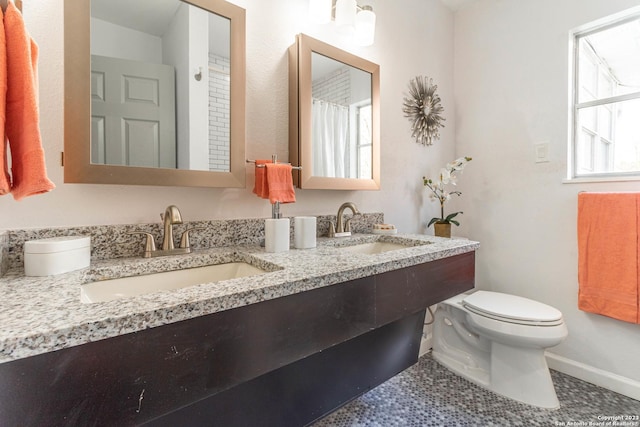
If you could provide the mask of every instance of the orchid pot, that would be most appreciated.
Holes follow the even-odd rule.
[[[438,237],[450,238],[451,236],[451,223],[440,222],[436,222],[435,224],[434,222],[434,235]]]

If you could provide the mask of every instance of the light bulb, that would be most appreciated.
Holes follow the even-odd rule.
[[[355,25],[357,8],[357,4],[356,0],[337,0],[336,5],[335,20],[337,31],[343,34],[353,34],[355,30]]]
[[[361,46],[371,46],[374,42],[375,32],[376,16],[371,7],[369,6],[364,6],[361,11],[357,13],[355,21],[355,33],[356,43]]]

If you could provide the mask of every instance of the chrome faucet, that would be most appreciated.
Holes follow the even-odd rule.
[[[350,225],[351,219],[343,220],[344,209],[348,208],[352,211],[353,215],[361,215],[354,203],[348,202],[342,204],[339,208],[337,215],[336,223],[330,222],[329,237],[343,237],[350,236],[351,232]]]
[[[154,237],[151,233],[145,232],[132,232],[128,234],[141,234],[145,235],[145,249],[143,257],[146,258],[170,255],[187,254],[191,252],[189,234],[192,230],[200,230],[204,228],[200,227],[188,229],[182,235],[179,248],[175,248],[174,241],[173,225],[183,223],[179,209],[175,205],[171,205],[166,208],[165,213],[160,215],[163,221],[164,237],[163,238],[162,249],[158,250],[155,244]]]
[[[175,224],[182,224],[182,220],[180,212],[178,208],[174,205],[171,205],[166,208],[164,215],[161,213],[161,219],[163,220],[164,228],[164,236],[162,246],[162,251],[172,250],[174,249],[173,226]]]

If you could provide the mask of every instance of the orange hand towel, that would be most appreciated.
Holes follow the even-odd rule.
[[[268,185],[266,175],[266,168],[264,165],[268,163],[272,163],[272,160],[255,160],[255,182],[253,192],[260,197],[266,199],[269,197],[268,189]]]
[[[7,149],[5,131],[6,113],[7,74],[6,51],[6,43],[4,27],[4,16],[0,8],[0,195],[8,194],[11,189],[11,180],[8,172]]]
[[[12,170],[12,193],[15,199],[19,200],[27,196],[38,194],[50,191],[56,186],[47,178],[46,167],[39,126],[37,74],[37,65],[38,47],[27,33],[21,14],[13,3],[9,0],[4,19],[7,59],[7,76],[6,133],[11,150]]]
[[[267,163],[266,165],[269,200],[273,205],[275,202],[286,203],[292,203],[296,201],[295,197],[295,193],[293,185],[292,172],[292,168],[291,164],[285,163]]]
[[[628,322],[638,323],[638,294],[639,278],[638,274],[639,258],[638,244],[640,196],[634,193],[580,193],[578,197],[578,253],[579,309],[585,311],[604,315]]]

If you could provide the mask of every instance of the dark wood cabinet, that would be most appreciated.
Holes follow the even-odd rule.
[[[80,425],[85,426],[171,425],[216,426],[251,425],[298,426],[307,424],[381,383],[416,362],[426,307],[472,288],[474,284],[474,252],[464,254],[187,320],[49,353],[0,364],[0,426]]]

